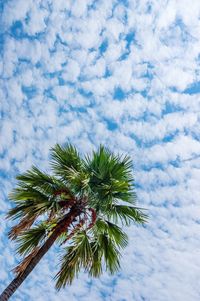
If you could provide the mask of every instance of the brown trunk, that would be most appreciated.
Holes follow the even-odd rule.
[[[37,253],[37,254],[30,262],[22,274],[18,275],[8,286],[3,292],[0,296],[0,301],[7,301],[13,294],[17,289],[23,282],[39,262],[41,259],[47,252],[56,240],[61,233],[66,230],[73,221],[80,213],[80,209],[75,208],[72,207],[69,213],[68,212],[65,216],[58,224],[51,235]]]

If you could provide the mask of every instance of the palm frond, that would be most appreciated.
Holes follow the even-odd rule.
[[[97,240],[93,240],[90,244],[92,252],[92,258],[91,265],[88,270],[89,275],[93,277],[96,277],[99,278],[103,271],[103,264],[102,260],[103,256],[103,251],[100,244],[99,244]]]
[[[18,187],[13,190],[9,197],[16,205],[8,211],[7,217],[12,219],[23,218],[28,215],[30,218],[39,216],[47,212],[50,214],[54,215],[59,212],[63,205],[67,206],[67,205],[73,198],[72,194],[65,187],[65,190],[62,186],[56,187],[58,189],[52,195],[48,196],[35,188],[30,187],[26,185],[26,186],[22,187]]]
[[[12,227],[8,234],[8,237],[13,240],[17,238],[19,234],[25,230],[29,229],[32,225],[36,219],[38,217],[36,216],[32,216],[26,215],[18,224]]]
[[[114,155],[107,149],[102,146],[96,151],[98,152],[93,152],[92,157],[86,157],[84,167],[86,171],[90,176],[90,180],[88,184],[90,190],[90,194],[94,194],[97,200],[98,204],[100,200],[102,206],[109,205],[115,200],[119,200],[127,202],[134,204],[135,202],[136,196],[133,190],[134,186],[134,180],[132,174],[132,166],[131,159],[127,156],[123,157],[119,155]]]
[[[124,205],[117,205],[113,204],[105,213],[106,216],[110,219],[117,223],[120,221],[124,224],[128,226],[129,226],[131,221],[132,221],[139,224],[143,224],[147,222],[148,218],[147,214],[144,213],[142,208],[135,207]]]
[[[103,250],[103,254],[106,266],[106,270],[112,274],[113,274],[119,270],[120,268],[120,259],[121,255],[116,245],[113,241],[108,235],[104,233],[99,235],[98,240],[100,242],[99,247]]]
[[[23,189],[24,188],[26,189],[31,188],[35,188],[42,193],[46,194],[47,196],[51,196],[59,190],[66,187],[63,183],[54,177],[50,176],[45,173],[41,171],[36,167],[32,165],[32,168],[23,174],[17,176],[16,178],[18,181],[18,186]]]
[[[82,161],[76,148],[70,144],[68,144],[64,147],[62,147],[58,144],[56,144],[51,150],[51,165],[54,173],[58,176],[63,180],[66,180],[66,177],[69,173],[69,169],[73,169],[77,171],[80,171],[82,166]]]
[[[85,268],[86,270],[89,266],[91,261],[92,252],[88,237],[85,231],[81,231],[83,232],[76,234],[73,238],[73,245],[70,246],[66,248],[66,254],[62,257],[61,262],[61,268],[59,272],[57,273],[56,277],[57,281],[56,283],[56,287],[58,290],[62,287],[63,287],[67,284],[71,284],[74,278],[78,276],[78,272],[79,273],[81,268]]]
[[[117,247],[121,248],[125,248],[127,246],[128,242],[128,237],[127,235],[120,227],[113,223],[109,221],[105,220],[99,218],[96,222],[96,223],[93,229],[93,232],[98,236],[99,233],[104,234],[105,234],[115,243]]]
[[[90,179],[88,174],[83,170],[77,170],[73,168],[68,168],[66,174],[65,173],[65,178],[72,192],[77,195],[82,196],[87,192],[89,188],[88,184]]]
[[[18,245],[17,252],[21,255],[30,253],[33,249],[41,244],[44,240],[46,236],[49,225],[43,222],[30,229],[25,231],[18,236],[17,241]]]
[[[59,289],[67,284],[71,284],[73,280],[78,274],[81,269],[82,268],[89,273],[92,277],[99,277],[101,274],[103,269],[102,265],[103,265],[102,259],[104,258],[104,262],[107,270],[112,274],[117,271],[120,267],[120,261],[119,263],[120,256],[119,247],[123,248],[127,245],[128,241],[127,235],[117,226],[108,221],[104,221],[99,219],[96,223],[94,227],[88,231],[80,231],[79,233],[75,233],[74,237],[72,238],[73,244],[66,248],[66,253],[63,257],[61,263],[61,268],[56,277],[57,281],[56,288]]]
[[[7,218],[18,219],[18,218],[22,218],[23,219],[30,211],[30,217],[32,214],[32,216],[36,215],[35,213],[33,214],[32,207],[33,209],[34,202],[30,200],[28,200],[20,204],[18,204],[14,207],[9,210],[7,216]]]
[[[52,204],[51,202],[45,203],[47,202],[37,202],[33,200],[28,200],[26,201],[21,202],[23,203],[18,204],[14,207],[9,210],[7,217],[10,218],[15,219],[20,218],[24,219],[27,215],[31,218],[36,218],[40,215],[43,214],[51,208]]]
[[[118,181],[125,180],[129,182],[133,182],[132,169],[132,163],[131,159],[127,156],[123,157],[119,155],[115,155],[112,153],[106,148],[102,146],[100,146],[98,150],[95,153],[94,151],[92,157],[87,156],[86,158],[85,156],[85,167],[99,179],[95,179],[98,180],[96,181],[105,179],[110,180],[111,178]]]
[[[7,216],[9,218],[15,219],[19,218],[24,217],[27,215],[30,217],[37,215],[44,212],[50,205],[51,207],[51,202],[49,202],[49,198],[43,193],[34,188],[30,187],[17,187],[10,193],[9,198],[11,200],[15,203],[15,207],[11,208],[8,213]]]

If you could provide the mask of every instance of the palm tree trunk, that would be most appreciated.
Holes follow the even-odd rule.
[[[64,218],[60,221],[51,235],[39,250],[36,255],[30,262],[23,272],[23,273],[18,275],[8,286],[3,292],[0,296],[0,301],[7,301],[13,294],[17,289],[23,282],[39,262],[41,259],[47,252],[59,236],[63,231],[66,231],[69,226],[75,219],[80,213],[80,209],[75,208],[77,207],[72,207],[69,213],[66,214]]]

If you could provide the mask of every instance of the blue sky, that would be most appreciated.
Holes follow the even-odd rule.
[[[199,124],[200,98],[200,0],[189,1],[161,0],[94,1],[90,0],[59,1],[37,0],[5,0],[0,3],[0,100],[0,197],[1,201],[0,216],[0,263],[1,267],[0,282],[1,291],[9,282],[13,276],[11,271],[20,258],[14,254],[15,246],[8,240],[6,235],[11,223],[3,218],[10,206],[6,196],[15,184],[15,177],[17,173],[24,171],[34,164],[48,171],[49,148],[55,144],[69,141],[76,145],[81,153],[89,152],[101,143],[117,152],[129,154],[134,161],[138,200],[139,205],[149,209],[150,223],[145,227],[132,226],[127,229],[130,239],[129,245],[124,252],[121,272],[111,277],[105,273],[99,280],[90,279],[86,274],[82,273],[72,286],[57,293],[51,276],[56,274],[58,262],[57,256],[58,250],[53,248],[13,297],[17,301],[35,300],[42,301],[46,300],[97,301],[198,301],[200,294],[199,276],[200,272],[200,211],[199,207],[200,199],[200,128]]]

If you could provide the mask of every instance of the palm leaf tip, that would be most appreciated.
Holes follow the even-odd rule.
[[[125,205],[118,205],[112,204],[114,205],[110,206],[106,213],[109,219],[113,220],[116,224],[117,222],[118,224],[119,220],[124,224],[128,226],[129,226],[131,222],[134,222],[139,224],[143,224],[147,222],[148,218],[147,214],[146,214],[142,211],[145,210],[137,207]]]
[[[65,179],[67,173],[69,168],[71,168],[77,171],[79,171],[81,167],[82,163],[82,160],[76,148],[70,144],[66,144],[65,147],[61,147],[58,143],[51,150],[51,165],[54,172],[57,175],[64,179]]]

